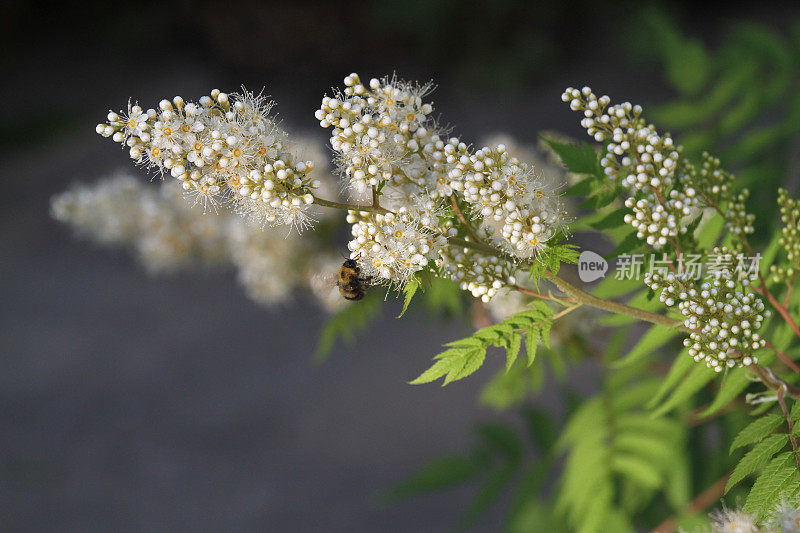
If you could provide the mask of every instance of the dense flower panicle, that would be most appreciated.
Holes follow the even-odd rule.
[[[140,261],[150,272],[174,271],[188,267],[232,264],[249,297],[263,305],[274,306],[287,300],[296,289],[310,289],[326,310],[334,311],[343,301],[340,296],[336,302],[331,297],[332,291],[338,295],[334,280],[336,270],[341,263],[341,258],[318,247],[283,228],[266,228],[248,223],[228,210],[222,210],[218,213],[207,213],[185,201],[181,187],[174,181],[164,182],[157,188],[127,175],[121,174],[89,186],[81,185],[54,197],[51,203],[54,218],[70,225],[78,232],[102,243],[130,247],[136,251]],[[320,276],[318,268],[324,264],[328,276]],[[333,262],[320,260],[331,256],[338,257]]]
[[[221,200],[232,199],[241,211],[271,224],[292,224],[302,228],[307,222],[306,208],[313,202],[313,191],[319,184],[309,176],[314,167],[314,162],[299,160],[288,147],[286,136],[268,115],[272,104],[264,98],[247,92],[231,95],[215,90],[195,103],[187,103],[180,97],[161,101],[158,108],[145,111],[137,105],[129,105],[127,113],[108,112],[108,123],[97,125],[97,132],[129,147],[130,156],[139,163],[156,169],[163,174],[167,172],[180,181],[184,190],[193,195],[205,205],[215,205]]]
[[[344,185],[371,209],[349,211],[348,220],[351,224],[350,257],[358,261],[366,275],[390,284],[403,285],[415,272],[434,267],[454,275],[464,288],[486,300],[492,296],[513,274],[517,260],[533,260],[552,238],[565,231],[566,216],[558,189],[500,144],[475,150],[455,137],[449,137],[431,117],[434,107],[424,100],[432,85],[418,85],[389,77],[363,84],[356,73],[345,77],[343,89],[324,99],[316,115],[322,127],[331,127],[331,143]],[[302,158],[269,116],[271,103],[249,92],[231,95],[215,90],[195,103],[187,103],[180,97],[159,102],[158,110],[129,105],[126,113],[109,112],[108,123],[97,125],[97,132],[128,147],[133,160],[176,178],[184,189],[205,205],[229,201],[239,213],[259,221],[303,227],[307,223],[321,183],[313,177],[314,158]],[[503,251],[508,257],[491,259],[475,253],[449,250],[448,238],[472,239],[479,232],[487,244]],[[331,206],[331,200],[316,202]]]
[[[352,225],[351,230],[353,238],[348,245],[353,257],[361,259],[363,275],[382,281],[401,283],[416,272],[428,266],[429,262],[435,259],[446,243],[446,236],[430,229],[436,224],[431,217],[415,209],[410,209],[404,206],[393,212],[382,214],[350,211],[346,220]]]
[[[343,92],[337,91],[333,98],[325,97],[316,115],[322,127],[332,127],[331,146],[339,154],[338,161],[343,174],[356,192],[363,192],[384,182],[398,183],[408,180],[422,187],[426,186],[429,172],[427,166],[418,153],[424,145],[430,143],[435,136],[428,132],[425,125],[430,125],[428,118],[434,108],[421,100],[431,89],[430,85],[419,86],[400,81],[395,78],[373,79],[366,87],[361,81],[357,74],[351,74],[344,79],[345,87]],[[401,172],[398,167],[401,162],[405,172]]]
[[[383,207],[393,214],[350,213],[348,220],[352,225],[351,257],[358,260],[365,271],[380,279],[401,284],[433,261],[464,277],[457,280],[481,297],[491,297],[499,278],[484,285],[483,264],[468,265],[462,261],[472,259],[472,252],[460,258],[458,267],[452,266],[453,252],[446,249],[446,239],[459,234],[447,212],[460,207],[477,230],[483,229],[488,242],[521,259],[531,259],[563,228],[566,220],[562,202],[556,189],[519,159],[511,157],[503,145],[473,151],[456,137],[448,138],[431,118],[433,106],[423,100],[431,85],[421,86],[400,81],[395,78],[372,79],[365,85],[356,73],[345,77],[343,90],[324,98],[316,116],[321,126],[332,128],[331,141],[344,182],[358,196],[377,194]],[[513,265],[505,265],[502,270],[514,271]]]
[[[612,106],[608,96],[597,97],[587,86],[580,90],[568,87],[561,99],[569,103],[572,110],[583,111],[584,117],[581,123],[598,142],[609,141],[601,165],[609,178],[632,190],[632,197],[626,200],[626,206],[634,211],[624,219],[637,230],[637,236],[656,249],[676,240],[687,229],[686,218],[695,216],[700,208],[714,208],[724,215],[726,226],[733,234],[742,235],[753,233],[754,215],[747,213],[745,207],[748,191],[744,189],[736,195],[731,189],[732,176],[721,169],[719,160],[703,153],[703,166],[698,170],[681,156],[681,150],[668,135],[659,135],[654,126],[646,124],[642,116],[642,107],[627,102]]]
[[[468,291],[475,297],[480,299],[484,302],[488,302],[503,288],[516,283],[515,275],[516,265],[508,260],[492,255],[486,255],[470,248],[461,248],[453,246],[442,249],[437,265],[442,272],[458,283],[461,289]],[[481,228],[478,233],[478,237],[488,240],[490,228]]]
[[[720,373],[725,367],[748,366],[759,361],[754,351],[765,347],[766,341],[757,332],[770,313],[765,307],[763,301],[749,289],[749,280],[743,279],[738,285],[734,280],[734,274],[730,269],[720,268],[714,272],[712,280],[704,282],[698,287],[692,285],[696,282],[685,274],[676,274],[672,272],[647,274],[644,282],[654,290],[661,290],[660,301],[669,307],[676,306],[685,319],[684,325],[692,331],[684,342],[690,355],[698,362],[705,362],[708,367]],[[713,252],[718,258],[722,258],[721,264],[731,264],[735,256],[730,250],[717,248]]]
[[[779,242],[786,254],[787,265],[771,265],[771,274],[775,282],[791,282],[800,269],[800,201],[790,198],[787,190],[780,188],[778,202],[780,206],[781,220],[784,224]]]
[[[555,188],[541,176],[537,176],[529,166],[515,157],[511,157],[503,143],[493,148],[484,147],[468,157],[461,157],[449,174],[452,188],[460,193],[471,207],[472,216],[491,226],[498,222],[501,239],[493,240],[517,256],[525,259],[535,256],[562,227],[566,214],[561,200]]]
[[[610,105],[610,98],[606,96],[597,97],[587,86],[581,90],[568,88],[562,96],[562,100],[569,102],[572,110],[584,112],[582,126],[599,142],[609,141],[606,154],[601,160],[601,165],[609,178],[632,190],[634,196],[626,201],[626,206],[634,212],[625,217],[625,221],[637,230],[637,235],[655,249],[659,249],[686,231],[686,225],[681,223],[682,218],[692,215],[692,209],[698,205],[694,188],[677,187],[676,172],[679,166],[680,154],[671,137],[659,135],[653,126],[647,125],[641,117],[642,108],[628,103]]]

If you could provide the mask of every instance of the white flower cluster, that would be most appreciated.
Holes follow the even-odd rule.
[[[141,263],[151,272],[156,273],[198,266],[212,266],[233,265],[249,297],[263,305],[273,306],[289,299],[292,291],[309,288],[326,310],[332,311],[340,307],[343,302],[332,279],[342,260],[337,254],[323,251],[320,245],[286,232],[286,228],[265,228],[252,224],[227,210],[216,213],[206,213],[186,202],[180,186],[175,181],[165,182],[158,187],[146,184],[126,174],[120,174],[90,186],[80,185],[54,197],[51,204],[54,217],[71,226],[78,232],[104,244],[130,247],[135,250]],[[321,264],[331,276],[319,276]]]
[[[516,266],[508,261],[493,255],[485,255],[470,248],[460,248],[452,246],[441,250],[438,264],[444,273],[459,284],[460,288],[470,292],[474,297],[479,298],[484,302],[489,302],[498,292],[503,287],[516,284],[515,274]],[[487,228],[479,233],[478,237],[488,237],[488,230],[492,228]]]
[[[498,240],[509,251],[519,257],[528,258],[535,256],[562,227],[565,221],[565,213],[562,202],[555,189],[542,176],[535,176],[529,167],[518,159],[510,156],[505,146],[501,144],[492,149],[485,147],[468,156],[461,156],[449,174],[451,188],[461,194],[472,209],[472,214],[489,224],[499,223],[502,240]]]
[[[440,251],[446,244],[446,237],[432,230],[438,223],[435,216],[420,209],[403,206],[392,212],[384,214],[349,211],[346,221],[352,225],[351,230],[353,238],[348,245],[353,257],[361,259],[362,271],[365,276],[386,280],[407,280],[414,273],[428,266],[429,261],[436,259]]]
[[[609,141],[606,154],[601,160],[601,165],[609,178],[632,190],[633,197],[626,200],[626,206],[634,212],[624,219],[637,230],[637,235],[655,249],[659,249],[687,231],[687,225],[682,223],[682,219],[691,215],[698,203],[694,188],[675,188],[676,182],[675,176],[680,160],[679,151],[669,136],[660,136],[653,126],[646,125],[641,117],[642,109],[627,102],[611,106],[609,96],[597,97],[588,86],[580,90],[569,87],[562,96],[562,100],[570,104],[571,109],[584,112],[584,118],[580,124],[599,142]]]
[[[248,93],[229,95],[216,89],[196,103],[187,103],[180,97],[161,101],[158,108],[145,111],[137,105],[129,105],[126,113],[108,112],[108,123],[97,125],[97,133],[129,147],[131,158],[162,173],[168,172],[180,181],[184,190],[196,196],[198,201],[214,205],[222,199],[233,199],[243,213],[273,224],[291,224],[302,228],[308,221],[306,210],[314,199],[312,192],[319,185],[308,176],[314,167],[313,162],[298,160],[287,145],[286,136],[269,116],[271,104],[262,97]]]
[[[795,497],[791,501],[784,498],[777,503],[764,519],[759,521],[756,516],[739,509],[730,509],[724,506],[720,509],[713,511],[709,516],[711,520],[711,533],[800,533],[800,510]]]
[[[359,261],[365,273],[380,279],[402,284],[415,272],[427,267],[432,261],[477,296],[487,299],[509,281],[499,275],[515,270],[509,260],[490,259],[471,250],[464,252],[447,250],[447,237],[472,238],[455,215],[468,217],[473,230],[482,232],[488,243],[520,259],[532,259],[565,225],[565,212],[556,188],[534,173],[528,165],[511,156],[503,145],[473,151],[456,137],[447,138],[431,117],[433,106],[423,100],[430,88],[400,81],[395,78],[372,79],[365,85],[354,72],[344,79],[344,90],[324,98],[316,116],[322,127],[332,127],[331,143],[338,156],[338,165],[345,184],[360,197],[369,196],[380,202],[380,212],[351,212],[347,220],[352,224],[351,257]],[[488,270],[497,270],[497,276],[488,274]]]
[[[410,179],[423,188],[427,185],[428,174],[425,163],[419,153],[423,146],[428,146],[428,150],[440,140],[426,128],[428,117],[434,108],[421,100],[431,89],[431,84],[420,86],[402,82],[393,77],[380,80],[372,79],[368,86],[363,85],[358,75],[354,73],[344,79],[345,89],[332,97],[324,97],[316,116],[322,127],[333,127],[330,144],[339,155],[339,161],[343,174],[349,181],[349,185],[357,192],[362,193],[385,182],[399,183]],[[397,167],[401,162],[406,172],[397,172]]]
[[[654,290],[661,290],[660,301],[670,308],[676,305],[685,319],[684,324],[691,331],[684,344],[695,361],[701,362],[718,372],[727,367],[748,366],[759,361],[754,352],[764,347],[767,343],[757,332],[770,313],[765,307],[763,301],[747,288],[750,280],[742,279],[740,291],[729,270],[724,268],[714,272],[712,281],[702,283],[699,288],[689,285],[694,282],[686,274],[678,275],[672,272],[647,274],[644,282]],[[732,263],[735,255],[727,249],[715,248],[713,252],[727,263]]]
[[[745,512],[743,510],[722,508],[724,509],[715,511],[710,514],[711,522],[711,529],[712,533],[760,533],[762,530],[758,527],[755,516]]]
[[[777,265],[771,265],[771,275],[775,282],[791,282],[800,268],[800,202],[790,197],[787,190],[779,188],[778,202],[780,206],[781,220],[784,224],[779,241],[780,246],[786,251],[787,266]]]
[[[500,287],[508,284],[519,261],[534,259],[550,240],[565,229],[565,213],[557,188],[509,153],[503,144],[475,151],[455,137],[448,138],[431,117],[434,107],[423,99],[432,87],[402,82],[393,77],[362,83],[357,73],[345,77],[343,90],[324,98],[316,115],[322,127],[332,127],[331,140],[345,188],[358,195],[361,209],[315,196],[321,184],[312,177],[314,163],[300,158],[269,116],[271,103],[251,93],[229,95],[215,90],[195,103],[187,103],[180,97],[161,101],[157,109],[144,110],[137,105],[129,105],[126,113],[109,112],[108,123],[97,125],[97,132],[129,147],[131,157],[139,163],[169,173],[204,204],[230,199],[240,212],[265,222],[303,226],[308,222],[311,204],[351,208],[347,219],[351,226],[350,257],[358,261],[364,274],[379,282],[403,284],[416,272],[428,268],[450,273],[464,288],[486,300]],[[478,248],[494,247],[503,258],[489,258],[463,244],[475,240],[478,233],[485,241],[472,243]],[[250,242],[239,235],[237,243]],[[446,249],[454,244],[459,250]]]

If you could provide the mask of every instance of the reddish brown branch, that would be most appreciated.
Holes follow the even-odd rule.
[[[703,511],[720,499],[724,493],[724,490],[731,473],[724,476],[704,491],[697,496],[686,506],[685,514],[694,514]],[[677,517],[674,516],[667,519],[651,531],[654,533],[672,533],[676,531],[677,525]]]

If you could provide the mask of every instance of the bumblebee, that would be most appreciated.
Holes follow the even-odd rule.
[[[364,298],[367,289],[370,285],[372,278],[361,276],[360,269],[355,260],[351,259],[347,259],[339,269],[336,283],[342,296],[346,299],[352,301],[357,301]]]

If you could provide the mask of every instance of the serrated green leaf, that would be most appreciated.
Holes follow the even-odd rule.
[[[652,325],[625,357],[614,362],[611,366],[618,368],[629,365],[636,362],[640,359],[652,354],[661,347],[672,339],[681,334],[680,330],[659,325]]]
[[[743,446],[761,441],[782,423],[784,419],[781,415],[775,414],[768,414],[757,419],[751,423],[738,433],[730,447],[731,454],[736,449]]]
[[[611,212],[595,223],[590,225],[594,228],[600,230],[615,228],[625,224],[624,217],[630,211],[626,208],[620,208]]]
[[[612,463],[612,467],[615,472],[621,475],[632,479],[643,486],[654,489],[660,487],[662,483],[662,475],[656,467],[649,461],[637,456],[623,453],[613,455]]]
[[[592,146],[583,141],[580,146],[568,143],[563,143],[551,138],[544,137],[544,140],[556,153],[570,172],[577,174],[588,174],[596,176],[601,175],[601,168],[599,164],[599,158],[598,154]]]
[[[800,420],[800,400],[794,400],[791,411],[790,412],[790,417],[793,421],[797,421]]]
[[[527,366],[531,367],[535,359],[540,335],[540,330],[538,326],[534,325],[529,328],[526,333],[525,344],[526,342]]]
[[[658,404],[674,387],[678,385],[691,368],[696,364],[686,351],[682,351],[676,358],[669,371],[658,390],[651,400],[647,404],[647,408],[652,408]]]
[[[787,444],[789,439],[788,435],[784,434],[778,434],[769,437],[759,443],[742,458],[732,473],[726,485],[725,493],[747,476],[767,464],[767,462]]]
[[[786,452],[774,458],[759,477],[751,490],[743,507],[744,512],[757,514],[758,518],[762,518],[783,498],[791,499],[795,496],[800,485],[800,479],[793,452]]]
[[[457,340],[446,343],[444,346],[449,347],[465,347],[485,346],[486,343],[480,339],[476,337],[469,337]]]
[[[462,379],[475,372],[483,363],[486,353],[486,346],[472,346],[474,347],[455,348],[451,348],[435,356],[436,362],[427,370],[418,377],[410,382],[410,384],[422,384],[431,382],[441,377],[444,377],[443,385]]]
[[[520,459],[524,453],[524,444],[515,431],[509,427],[504,425],[493,423],[484,423],[479,426],[478,433],[482,436],[484,441],[493,449],[499,451],[510,461],[516,461]]]
[[[509,370],[516,360],[522,345],[522,337],[519,333],[514,333],[508,340],[507,350],[506,367],[506,373]]]
[[[739,397],[744,390],[752,383],[748,377],[743,368],[731,369],[723,380],[722,384],[713,401],[699,416],[704,417],[710,416],[722,409],[735,399]]]
[[[690,372],[686,379],[681,382],[667,399],[653,411],[652,416],[656,417],[661,416],[687,401],[698,391],[704,387],[707,383],[713,379],[716,373],[712,370],[704,366],[697,365]]]
[[[426,492],[442,490],[461,484],[471,479],[483,470],[485,465],[480,462],[470,458],[452,455],[439,458],[426,465],[409,479],[401,483],[387,494],[386,498],[391,501]]]
[[[420,286],[420,282],[417,278],[412,276],[406,283],[403,287],[404,298],[404,302],[402,310],[400,314],[397,318],[401,318],[405,313],[413,297],[416,293]]]
[[[552,325],[552,321],[546,321],[541,323],[540,328],[540,334],[542,342],[545,347],[549,349],[550,347],[549,338]]]
[[[499,497],[503,489],[508,485],[514,474],[516,469],[514,465],[505,465],[496,471],[484,484],[474,499],[469,505],[458,525],[462,528],[467,528],[473,525]]]

